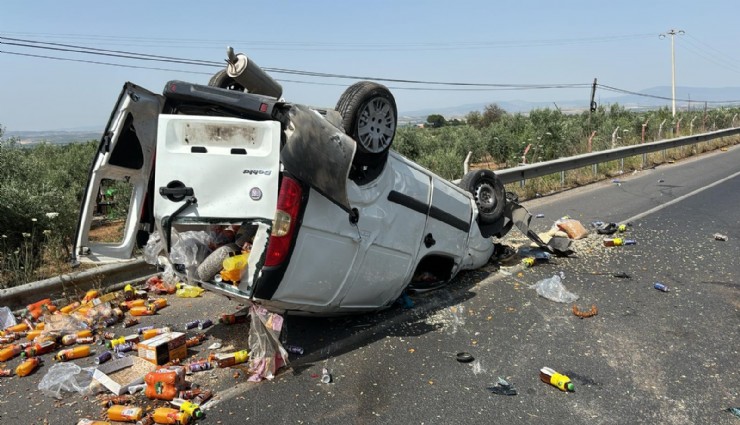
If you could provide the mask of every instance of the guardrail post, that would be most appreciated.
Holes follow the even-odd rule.
[[[565,185],[565,171],[561,171],[560,174],[560,179],[561,187],[562,189]]]

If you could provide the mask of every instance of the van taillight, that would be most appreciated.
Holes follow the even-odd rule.
[[[297,220],[301,205],[302,193],[302,189],[299,183],[295,180],[287,176],[283,176],[279,192],[277,204],[277,209],[270,238],[268,245],[265,266],[276,266],[281,264],[285,259],[289,252],[291,243],[295,230]]]

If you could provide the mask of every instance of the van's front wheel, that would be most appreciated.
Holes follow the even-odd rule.
[[[462,179],[459,184],[461,188],[471,193],[474,198],[479,211],[479,222],[482,224],[492,224],[498,221],[503,213],[506,202],[504,187],[500,179],[490,170],[485,169],[483,170],[476,170],[468,172]]]

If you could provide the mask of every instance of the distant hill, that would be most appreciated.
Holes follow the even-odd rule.
[[[588,98],[577,100],[556,100],[548,102],[510,101],[498,101],[494,99],[488,102],[438,108],[399,112],[399,121],[408,123],[419,122],[424,122],[429,115],[436,114],[444,115],[446,119],[462,118],[472,111],[483,111],[486,106],[494,103],[510,113],[527,113],[533,109],[548,108],[552,109],[556,106],[565,112],[576,113],[587,110],[589,106]],[[706,105],[710,108],[722,106],[740,106],[740,87],[708,88],[686,87],[676,87],[677,110],[704,108],[704,99],[713,102]],[[671,86],[659,86],[641,90],[639,95],[630,94],[621,96],[604,97],[605,93],[612,94],[613,92],[597,88],[597,99],[601,105],[618,104],[628,109],[641,110],[648,110],[663,107],[671,107]],[[655,96],[665,98],[663,99],[648,96]]]
[[[65,130],[43,131],[7,131],[3,136],[7,138],[15,138],[19,140],[21,144],[32,144],[44,142],[54,144],[66,144],[80,142],[84,142],[92,140],[100,140],[103,130],[95,131],[88,130]]]

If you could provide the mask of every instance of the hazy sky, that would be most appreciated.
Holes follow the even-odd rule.
[[[671,38],[659,39],[659,34],[674,28],[686,31],[676,38],[676,75],[678,86],[723,87],[740,85],[740,54],[738,50],[740,5],[737,0],[673,1],[493,1],[411,1],[395,0],[289,1],[285,0],[209,2],[148,0],[116,2],[60,0],[1,0],[0,11],[0,97],[0,124],[8,130],[41,130],[89,127],[103,128],[123,84],[127,80],[159,93],[168,80],[181,79],[205,84],[218,68],[110,57],[6,44],[16,43],[50,47],[28,41],[60,44],[209,61],[223,61],[227,44],[244,53],[262,67],[366,77],[437,82],[524,85],[590,84],[596,77],[601,84],[633,91],[671,83]],[[586,106],[591,88],[550,88],[497,90],[456,86],[383,82],[391,87],[401,111],[509,100],[541,101],[583,99]],[[345,87],[358,80],[272,73],[282,83],[286,100],[332,108]],[[8,52],[158,68],[170,70],[137,69],[15,55]],[[601,96],[617,95],[602,90]]]

